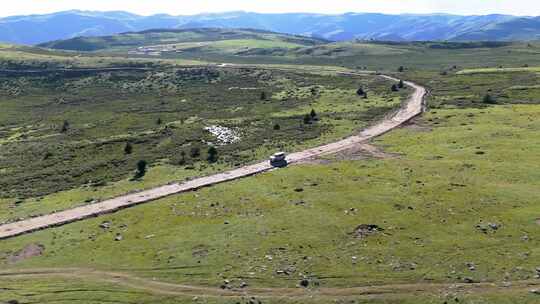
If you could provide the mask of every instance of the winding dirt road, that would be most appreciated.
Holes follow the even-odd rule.
[[[80,268],[63,268],[45,269],[5,270],[0,270],[0,283],[4,278],[9,280],[22,279],[42,279],[49,280],[53,278],[94,281],[114,284],[159,295],[200,297],[235,298],[248,296],[260,298],[310,298],[315,296],[319,299],[326,298],[335,298],[354,297],[355,299],[381,297],[397,297],[414,294],[419,295],[434,295],[459,293],[476,294],[487,294],[515,292],[526,293],[540,286],[540,282],[536,280],[529,280],[506,282],[451,283],[439,283],[427,282],[404,284],[370,285],[355,287],[334,288],[330,287],[323,287],[314,289],[298,288],[240,288],[226,289],[204,286],[196,286],[163,282],[148,278],[138,277],[128,273],[113,271],[103,271]]]
[[[4,239],[43,229],[62,225],[87,218],[119,210],[184,192],[196,190],[200,188],[238,179],[274,169],[268,161],[264,161],[210,176],[198,178],[187,182],[170,184],[137,193],[122,196],[97,203],[79,207],[3,225],[0,226],[0,239]],[[408,86],[413,88],[414,92],[400,110],[391,116],[355,135],[336,142],[288,155],[287,160],[292,165],[313,157],[334,153],[349,149],[359,144],[381,135],[403,124],[423,112],[426,88],[411,82],[403,82]],[[389,76],[379,76],[394,81],[399,81]]]

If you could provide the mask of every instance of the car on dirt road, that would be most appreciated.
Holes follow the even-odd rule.
[[[277,152],[270,157],[270,164],[275,167],[283,167],[287,165],[286,154],[285,152]]]

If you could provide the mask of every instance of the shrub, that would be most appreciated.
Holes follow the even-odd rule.
[[[398,92],[399,90],[398,86],[395,84],[393,84],[391,88],[391,91],[394,92]]]
[[[365,90],[364,92],[363,88],[360,87],[357,91],[358,92],[356,92],[358,96],[364,96],[365,94]]]
[[[147,168],[147,163],[145,160],[141,160],[137,162],[137,170],[135,174],[134,179],[138,179],[142,178],[146,174]]]
[[[218,157],[218,153],[217,149],[213,146],[210,146],[208,150],[208,156],[207,158],[208,162],[213,163],[215,163],[217,161]]]
[[[310,124],[311,122],[311,116],[308,114],[306,114],[303,119],[304,124]]]
[[[279,124],[276,123],[275,125],[274,123],[273,130],[277,130],[275,131],[280,130],[280,128],[281,128]]]
[[[489,94],[486,94],[483,98],[483,103],[488,104],[495,104],[496,102],[495,98]]]
[[[190,156],[193,158],[198,158],[200,155],[200,148],[198,147],[194,147],[192,148],[191,148],[190,152]]]

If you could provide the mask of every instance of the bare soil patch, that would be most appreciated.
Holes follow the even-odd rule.
[[[302,162],[306,164],[329,164],[337,161],[354,160],[360,160],[373,158],[380,159],[386,159],[395,158],[399,157],[399,154],[385,152],[382,148],[371,144],[366,143],[362,143],[354,146],[354,147],[338,152],[330,156],[316,157],[308,159]]]
[[[410,120],[401,125],[402,128],[406,128],[413,131],[420,132],[431,132],[432,128],[426,124],[421,121],[421,118],[417,117]]]
[[[43,245],[39,244],[29,244],[19,251],[10,256],[9,256],[7,260],[9,264],[13,264],[24,260],[32,257],[41,256],[46,248]]]

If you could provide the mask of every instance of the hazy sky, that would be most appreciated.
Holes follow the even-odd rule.
[[[0,12],[0,16],[28,14],[38,14],[72,9],[91,10],[124,10],[144,15],[163,13],[175,15],[184,15],[205,12],[217,12],[239,10],[262,12],[309,12],[324,13],[365,12],[400,13],[431,13],[435,12],[465,14],[483,14],[496,13],[540,16],[540,0],[263,0],[110,0],[2,0],[4,3]]]

